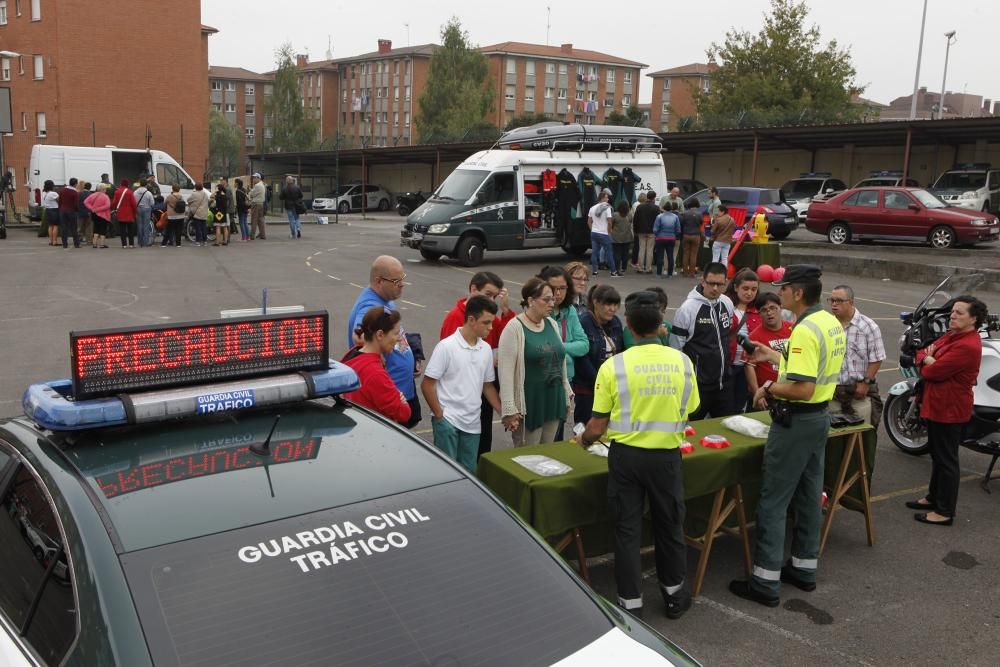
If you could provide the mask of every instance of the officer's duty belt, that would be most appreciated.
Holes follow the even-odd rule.
[[[806,413],[821,412],[828,409],[828,402],[812,403],[803,403],[783,402],[789,412],[793,414]]]

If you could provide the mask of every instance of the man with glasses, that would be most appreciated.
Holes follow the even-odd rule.
[[[882,335],[879,326],[870,318],[859,312],[855,306],[854,290],[846,285],[837,285],[832,291],[827,301],[833,314],[840,322],[847,335],[847,352],[838,378],[837,387],[830,405],[832,411],[859,416],[877,429],[882,411],[882,403],[877,384],[877,374],[886,356]]]
[[[755,304],[761,317],[761,324],[748,334],[750,342],[759,342],[780,353],[784,353],[791,333],[792,323],[783,319],[780,296],[773,292],[765,292],[759,296]],[[745,363],[744,369],[749,395],[753,396],[759,387],[769,381],[774,382],[778,381],[778,364],[770,361],[751,363],[749,355],[740,350]]]
[[[723,293],[727,284],[727,269],[722,263],[709,263],[704,270],[701,284],[692,289],[687,298],[676,313],[671,330],[671,346],[684,352],[694,362],[701,401],[699,409],[692,416],[693,421],[710,417],[724,417],[734,414],[729,340],[734,308],[732,301]]]
[[[376,305],[396,311],[395,300],[401,298],[407,277],[399,260],[390,256],[383,255],[376,258],[371,266],[369,284],[358,296],[348,318],[347,343],[349,348],[358,344],[358,337],[356,331],[368,310]],[[415,351],[418,355],[421,351],[412,349],[410,335],[401,327],[400,341],[392,352],[385,357],[386,368],[396,387],[402,392],[411,408],[411,418],[407,425],[410,429],[421,420],[421,408],[417,397],[414,376],[420,372],[419,363],[415,358]]]
[[[475,274],[470,281],[468,294],[458,299],[455,306],[446,315],[442,323],[439,340],[443,341],[452,335],[466,323],[466,305],[473,296],[483,296],[498,304],[498,312],[490,330],[483,340],[494,351],[498,349],[500,335],[505,327],[515,316],[509,305],[508,292],[502,279],[493,272],[483,271]],[[478,457],[492,450],[492,427],[494,408],[484,394],[481,403]],[[498,389],[498,384],[494,376],[490,383]],[[496,357],[494,352],[494,367],[496,366]]]

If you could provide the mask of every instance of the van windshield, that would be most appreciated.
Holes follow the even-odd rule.
[[[463,202],[469,199],[491,172],[483,170],[477,170],[455,169],[433,194],[432,199],[440,199]]]
[[[946,172],[940,176],[934,186],[935,188],[946,189],[977,190],[986,186],[986,172]]]

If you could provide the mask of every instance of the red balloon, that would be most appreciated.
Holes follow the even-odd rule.
[[[770,282],[774,280],[775,272],[774,268],[767,264],[760,264],[756,270],[756,272],[761,281],[766,282]]]
[[[773,270],[773,276],[772,281],[780,281],[783,277],[785,273],[785,267],[779,267]]]

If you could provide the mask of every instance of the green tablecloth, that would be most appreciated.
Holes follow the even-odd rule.
[[[767,264],[775,268],[781,266],[780,243],[772,242],[761,244],[757,244],[747,241],[740,246],[733,258],[733,264],[737,269],[747,267],[754,269],[763,264]],[[698,266],[705,267],[711,260],[711,248],[700,247],[698,258]]]
[[[544,537],[557,537],[574,528],[610,523],[606,495],[608,470],[607,459],[588,453],[576,444],[564,442],[491,452],[481,457],[478,470],[479,478]],[[693,453],[683,455],[685,497],[690,500],[698,499],[737,483],[742,483],[750,521],[759,493],[765,440],[740,435],[721,426],[721,418],[691,423],[698,433],[688,439],[695,445]],[[841,437],[854,432],[867,432],[864,447],[870,475],[874,466],[875,443],[874,432],[869,425],[832,430],[827,448],[826,480],[829,487],[834,483],[847,438]],[[536,474],[514,461],[515,456],[541,454],[564,463],[573,468],[568,474],[548,477]],[[709,449],[699,445],[700,438],[710,434],[724,435],[732,444],[725,449]],[[746,415],[770,424],[769,415],[765,412]]]

